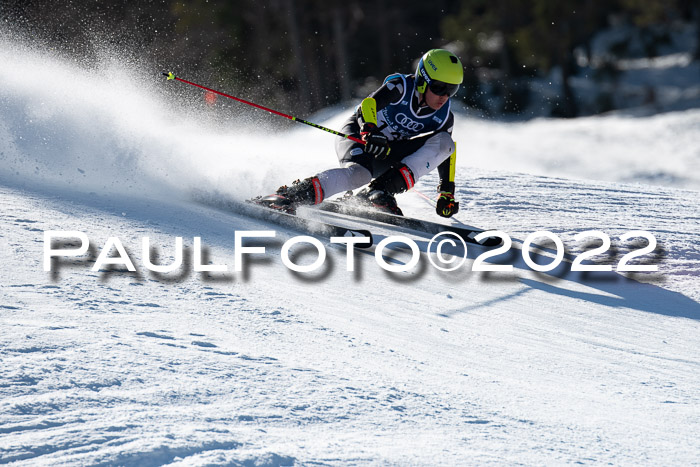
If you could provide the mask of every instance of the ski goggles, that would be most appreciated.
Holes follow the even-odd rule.
[[[436,80],[432,80],[428,85],[428,87],[432,93],[438,96],[447,96],[451,97],[455,95],[459,88],[459,84],[451,84]]]

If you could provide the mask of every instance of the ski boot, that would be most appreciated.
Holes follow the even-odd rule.
[[[318,204],[322,201],[324,196],[322,187],[318,177],[310,177],[302,181],[298,180],[294,181],[291,186],[284,185],[277,190],[275,194],[254,198],[251,202],[273,209],[290,214],[296,214],[297,207],[301,205],[309,205]]]
[[[376,210],[396,215],[403,216],[403,212],[399,207],[393,194],[378,188],[372,188],[371,185],[358,192],[355,196],[359,202],[358,204],[368,206]]]
[[[356,198],[364,204],[372,207],[377,210],[401,216],[403,216],[402,210],[399,208],[394,195],[400,193],[402,193],[414,186],[415,182],[412,171],[405,165],[400,166],[389,170],[374,180],[365,188],[358,193]]]

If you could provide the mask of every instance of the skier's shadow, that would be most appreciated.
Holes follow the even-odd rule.
[[[460,242],[445,242],[440,248],[440,253],[436,252],[436,245],[428,240],[413,239],[420,249],[422,267],[409,276],[400,277],[396,274],[388,273],[391,280],[403,282],[419,280],[429,269],[431,262],[424,257],[436,259],[440,256],[465,259],[464,264],[454,271],[438,272],[458,288],[459,284],[477,273],[479,281],[520,283],[528,287],[515,295],[532,291],[540,291],[616,308],[627,308],[664,315],[700,320],[700,304],[680,293],[665,289],[651,282],[664,282],[666,278],[659,274],[637,273],[626,277],[615,271],[572,271],[572,262],[576,257],[565,250],[563,260],[550,271],[537,272],[525,261],[521,241],[516,239],[508,250],[488,258],[484,265],[512,265],[512,271],[502,272],[490,272],[472,271],[474,260],[495,250],[477,245],[467,244],[466,250]],[[550,244],[534,245],[526,253],[533,264],[546,267],[555,261],[555,250]],[[663,246],[658,246],[655,254],[648,258],[644,264],[657,264],[664,259],[665,252]],[[408,247],[398,242],[399,247],[387,247],[391,252],[390,259],[397,250],[406,256]],[[617,251],[613,250],[605,261],[616,264]],[[588,287],[591,291],[581,291],[579,286],[571,286],[568,281]],[[634,276],[646,279],[644,283],[634,280]],[[376,235],[375,242],[379,242],[384,238]]]

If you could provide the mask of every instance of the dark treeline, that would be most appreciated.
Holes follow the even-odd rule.
[[[119,50],[138,61],[234,91],[267,104],[294,110],[300,115],[370,92],[386,75],[394,71],[411,72],[418,57],[429,48],[446,47],[459,54],[465,66],[465,86],[458,96],[472,107],[484,107],[484,85],[502,101],[500,112],[520,113],[528,101],[528,80],[555,71],[561,75],[560,104],[553,114],[571,117],[580,113],[568,79],[577,73],[576,53],[590,54],[592,37],[615,21],[636,27],[644,39],[646,56],[654,56],[658,46],[669,40],[664,26],[675,22],[700,23],[698,2],[691,0],[433,0],[426,2],[383,0],[267,0],[155,0],[137,1],[61,0],[0,0],[1,21],[62,52],[87,60],[105,50]],[[610,53],[623,58],[627,52],[623,44]]]

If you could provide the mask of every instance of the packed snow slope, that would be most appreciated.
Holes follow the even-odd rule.
[[[493,260],[514,266],[511,272],[471,272],[482,248],[469,246],[466,264],[450,273],[431,266],[427,235],[366,222],[378,241],[397,234],[412,240],[421,250],[418,265],[404,272],[387,272],[378,265],[372,249],[354,252],[355,271],[346,271],[347,250],[318,235],[329,255],[324,266],[312,273],[294,273],[281,262],[282,244],[302,233],[192,202],[193,190],[242,199],[334,165],[332,137],[312,129],[271,130],[262,114],[249,121],[230,119],[237,108],[221,101],[207,111],[187,112],[185,104],[200,91],[182,88],[180,102],[167,101],[161,87],[180,85],[110,63],[89,70],[4,41],[0,55],[0,462],[39,465],[305,465],[378,464],[387,465],[542,464],[690,465],[700,457],[700,278],[698,170],[700,110],[641,118],[608,117],[508,124],[462,118],[454,131],[459,146],[458,193],[463,208],[453,221],[502,230],[513,239],[514,248]],[[616,266],[623,255],[644,245],[618,238],[631,230],[647,230],[658,240],[657,250],[631,262],[658,265],[657,273],[571,273],[571,259],[589,247],[573,237],[586,230],[601,230],[612,239],[612,248],[594,259]],[[559,235],[568,252],[564,263],[550,273],[536,273],[522,260],[522,240],[540,229]],[[52,262],[52,272],[44,272],[44,231],[82,231],[91,240],[88,253]],[[249,240],[245,246],[265,246],[265,254],[248,255],[242,272],[235,272],[235,231],[275,231],[275,238]],[[110,237],[118,237],[137,270],[92,267]],[[168,274],[146,269],[142,238],[147,236],[160,265],[174,261],[178,236],[185,242],[183,266]],[[431,204],[413,190],[398,198],[408,215],[436,220]],[[228,267],[226,272],[194,272],[194,237],[201,237],[206,264]],[[541,265],[554,260],[554,246],[539,238],[530,255]],[[406,264],[412,253],[397,243],[383,254],[392,265]],[[293,247],[295,262],[309,265],[317,256],[315,249]],[[437,180],[434,174],[419,182],[417,189],[431,195]],[[348,109],[321,123],[337,128]],[[68,239],[56,247],[75,248],[79,239]]]

